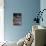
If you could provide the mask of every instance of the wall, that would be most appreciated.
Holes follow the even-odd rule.
[[[4,36],[5,40],[10,41],[17,41],[21,38],[23,37],[31,30],[34,17],[36,17],[35,11],[36,13],[37,9],[39,12],[40,6],[40,1],[38,0],[5,0],[4,3],[5,3],[4,6],[5,4],[4,9],[4,19],[5,17],[4,22],[4,32],[5,38]],[[13,20],[13,15],[14,11],[16,13],[22,13],[22,25],[18,26],[13,26],[12,21],[13,23],[12,18]]]
[[[3,4],[4,0],[0,0],[0,42],[4,41],[4,2]]]
[[[41,11],[44,9],[46,9],[46,4],[46,0],[41,0],[40,3],[40,7]],[[43,16],[42,16],[44,20],[42,21],[44,22],[41,21],[40,25],[46,26],[46,10],[43,12]]]

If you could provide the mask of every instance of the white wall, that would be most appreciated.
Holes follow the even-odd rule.
[[[3,42],[4,40],[4,0],[0,0],[0,42]]]

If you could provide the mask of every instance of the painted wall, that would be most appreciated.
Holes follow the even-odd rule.
[[[41,0],[40,3],[40,7],[41,11],[44,9],[46,9],[46,4],[46,0]],[[41,21],[40,25],[46,26],[46,10],[43,12],[43,17],[44,21],[43,22]]]
[[[0,42],[4,41],[4,0],[0,0]]]
[[[4,6],[5,5],[4,9],[5,7],[4,12],[4,19],[5,17],[4,22],[4,26],[5,28],[4,29],[5,33],[4,31],[5,38],[4,36],[5,40],[10,41],[17,41],[21,38],[25,36],[32,28],[32,24],[34,24],[33,21],[34,17],[36,17],[35,11],[36,13],[37,9],[39,12],[40,6],[40,1],[38,0],[7,0],[3,1],[5,2]],[[13,26],[13,20],[12,22],[13,16],[14,11],[16,13],[22,13],[22,25],[18,26]]]

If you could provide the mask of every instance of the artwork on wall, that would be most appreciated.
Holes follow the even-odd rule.
[[[13,13],[13,25],[21,25],[22,23],[22,17],[21,13]]]
[[[45,15],[44,11],[46,11],[46,9],[42,9],[44,10],[38,12],[36,18],[35,16],[34,20],[36,23],[40,23],[40,19],[42,22],[44,21],[43,16],[43,12]]]

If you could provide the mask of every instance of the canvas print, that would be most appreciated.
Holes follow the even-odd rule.
[[[22,17],[21,13],[13,13],[13,25],[21,25],[22,21]]]

